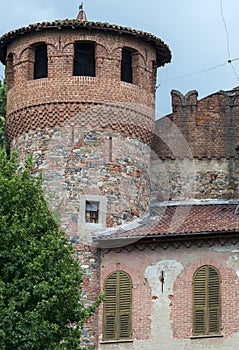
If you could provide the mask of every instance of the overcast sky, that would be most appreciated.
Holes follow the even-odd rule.
[[[152,0],[84,0],[84,6],[88,20],[106,22],[122,25],[152,33],[162,39],[171,49],[173,58],[171,63],[158,70],[157,108],[158,116],[167,114],[171,112],[171,100],[170,91],[175,88],[183,93],[196,89],[200,99],[219,90],[229,90],[239,85],[239,23],[238,19],[239,11],[239,0]],[[58,19],[76,18],[80,1],[72,0],[8,0],[5,2],[1,1],[0,10],[0,35],[17,28],[33,23]],[[0,64],[0,75],[3,76],[3,66]],[[228,63],[228,59],[232,60],[232,64]]]

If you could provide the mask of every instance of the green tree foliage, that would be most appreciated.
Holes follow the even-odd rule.
[[[6,113],[6,99],[7,101],[6,92],[6,80],[4,79],[2,80],[0,80],[0,145],[6,144],[5,123]]]
[[[86,307],[82,304],[80,284],[82,280],[82,274],[78,261],[73,257],[74,251],[71,245],[60,230],[52,217],[45,200],[42,188],[41,178],[31,175],[31,162],[29,158],[25,163],[24,169],[20,169],[17,157],[14,153],[9,157],[4,149],[0,149],[0,156],[0,289],[0,350],[71,350],[80,349],[79,341],[82,327],[88,317],[93,314],[98,302],[94,305]]]

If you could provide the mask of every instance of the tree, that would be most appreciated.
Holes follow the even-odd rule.
[[[74,252],[73,248],[55,222],[47,205],[42,188],[41,176],[31,176],[31,159],[26,160],[23,170],[19,165],[16,154],[12,153],[9,158],[5,150],[1,148],[0,153],[0,284],[0,350],[71,350],[80,349],[79,342],[82,328],[85,321],[94,311],[99,301],[95,305],[86,307],[82,304],[80,284],[82,280],[82,274],[79,263],[73,256]]]
[[[6,122],[5,123],[6,113],[6,103],[7,99],[6,92],[6,80],[4,79],[2,80],[0,80],[0,145],[3,145],[7,143],[6,138],[5,128]]]

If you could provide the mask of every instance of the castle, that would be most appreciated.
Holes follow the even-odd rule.
[[[88,21],[81,5],[77,19],[38,23],[9,32],[0,38],[0,61],[6,65],[7,87],[7,134],[12,148],[16,148],[23,159],[29,152],[33,154],[36,172],[42,171],[49,206],[61,206],[61,226],[72,243],[84,269],[83,296],[86,303],[93,302],[101,290],[105,289],[105,301],[85,326],[82,341],[92,348],[103,350],[129,349],[142,350],[200,349],[237,350],[239,340],[239,250],[238,246],[239,122],[239,90],[220,91],[198,101],[196,90],[184,95],[177,91],[172,90],[172,114],[155,122],[155,89],[157,68],[170,62],[171,54],[167,45],[160,39],[148,33],[116,25]]]

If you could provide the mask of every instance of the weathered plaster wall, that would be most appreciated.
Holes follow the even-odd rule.
[[[238,349],[239,333],[239,319],[238,312],[239,296],[238,292],[239,280],[239,248],[235,245],[229,244],[223,247],[218,245],[210,247],[204,245],[200,247],[193,246],[187,249],[182,246],[178,249],[172,248],[166,250],[162,249],[151,250],[146,247],[143,251],[136,248],[131,251],[124,249],[119,253],[111,250],[101,258],[101,285],[108,274],[115,270],[120,269],[124,270],[130,274],[133,282],[133,341],[129,343],[117,342],[98,345],[100,350],[123,350],[127,349],[142,350],[183,350],[188,349],[198,350],[205,349],[234,350]],[[214,265],[220,272],[222,281],[221,285],[222,301],[222,337],[215,338],[211,337],[205,338],[190,338],[192,334],[192,280],[194,272],[202,265]],[[162,291],[161,274],[162,270],[164,274],[164,282]],[[102,322],[98,333],[102,334]],[[102,307],[99,315],[102,320]]]

